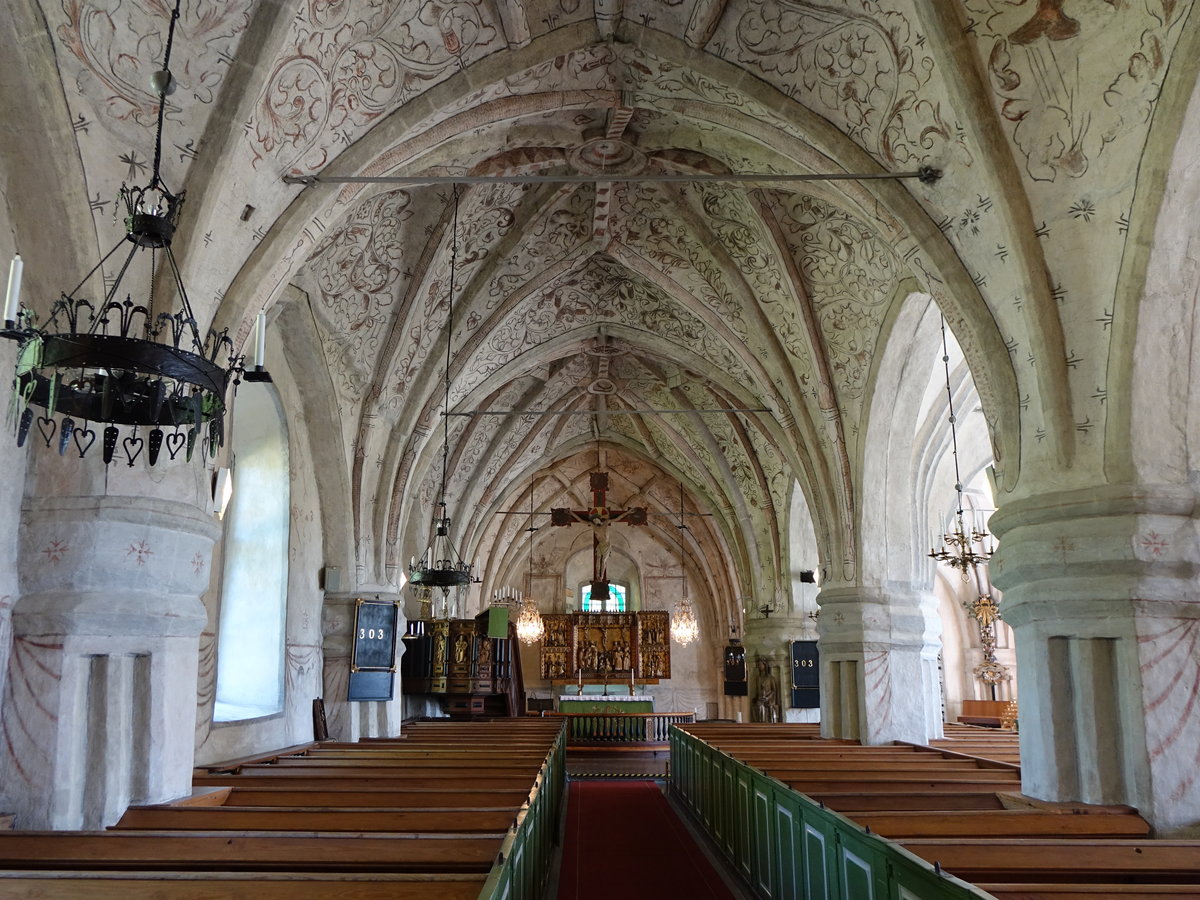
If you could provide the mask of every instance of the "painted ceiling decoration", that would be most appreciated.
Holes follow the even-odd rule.
[[[259,308],[294,319],[328,379],[329,441],[345,471],[355,567],[368,579],[387,580],[414,551],[440,473],[442,390],[452,194],[442,186],[285,185],[283,175],[654,174],[893,172],[930,164],[946,171],[940,183],[830,182],[756,188],[718,183],[473,184],[462,188],[450,401],[453,413],[510,408],[512,416],[452,417],[448,498],[466,556],[504,558],[517,526],[500,515],[533,486],[538,506],[585,503],[586,472],[599,461],[632,480],[621,500],[662,512],[679,506],[668,487],[683,481],[689,507],[712,513],[694,533],[693,560],[713,573],[725,559],[742,583],[712,585],[714,596],[775,592],[793,490],[804,492],[829,578],[861,576],[854,531],[875,366],[899,305],[913,293],[934,298],[966,353],[992,434],[998,489],[1017,491],[1023,462],[1103,458],[1109,413],[1105,391],[1122,301],[1112,291],[1127,265],[1141,158],[1152,145],[1155,110],[1176,67],[1196,65],[1174,53],[1195,15],[1189,0],[881,0],[827,4],[797,0],[299,0],[280,4],[184,0],[165,174],[188,188],[189,208],[176,245],[199,317],[246,339]],[[79,166],[98,247],[114,233],[111,185],[145,173],[144,134],[156,111],[148,81],[169,10],[158,0],[17,0],[8,15],[29,35],[30,72],[55,71],[62,84],[61,125]],[[648,414],[637,410],[733,408],[771,412]],[[652,527],[667,552],[675,535]]]

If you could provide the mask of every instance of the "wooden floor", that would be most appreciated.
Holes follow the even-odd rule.
[[[1003,900],[1077,900],[1102,897],[1200,897],[1200,842],[1154,840],[1147,822],[1130,807],[1041,802],[1021,794],[1019,751],[1016,733],[962,725],[946,725],[945,738],[927,746],[900,744],[866,747],[848,742],[820,740],[817,726],[761,725],[739,726],[698,724],[684,729],[742,762],[765,772],[829,808]]]

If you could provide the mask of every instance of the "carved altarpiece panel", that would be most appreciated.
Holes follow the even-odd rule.
[[[629,678],[630,668],[634,673],[634,680],[639,683],[654,683],[670,677],[669,615],[664,611],[643,611],[634,613],[600,613],[550,614],[542,616],[546,629],[540,656],[541,678],[555,682],[569,682],[581,678],[585,681],[620,681]]]

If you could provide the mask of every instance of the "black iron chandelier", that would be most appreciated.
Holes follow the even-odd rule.
[[[461,588],[473,582],[477,583],[481,580],[474,576],[472,563],[464,561],[450,538],[451,519],[447,511],[446,496],[449,444],[448,426],[449,414],[451,344],[453,328],[453,307],[457,253],[459,190],[456,184],[453,190],[453,214],[451,228],[451,258],[448,291],[447,338],[444,379],[443,442],[442,467],[437,514],[433,520],[434,533],[430,543],[419,560],[410,561],[409,583],[419,588],[441,588],[445,597],[451,588]]]
[[[15,374],[12,413],[20,410],[16,434],[18,446],[23,446],[35,423],[34,405],[44,410],[35,422],[43,440],[64,456],[71,445],[83,459],[102,430],[101,451],[105,464],[111,463],[119,448],[131,467],[145,449],[147,461],[155,466],[164,448],[172,461],[182,452],[190,462],[198,445],[202,455],[214,455],[224,442],[225,395],[230,382],[271,380],[262,365],[264,317],[259,314],[256,367],[247,372],[226,330],[201,337],[171,246],[184,200],[184,191],[172,192],[161,178],[162,134],[167,97],[176,85],[168,65],[180,8],[178,0],[171,15],[162,67],[150,80],[159,100],[152,175],[146,186],[120,186],[117,204],[125,213],[125,234],[72,291],[55,300],[45,323],[39,325],[35,311],[19,304],[20,264],[14,259],[1,335],[20,342]],[[95,302],[79,295],[82,289],[121,248],[129,249],[102,301]],[[147,266],[145,297],[135,299],[132,288],[121,289],[126,276]],[[178,309],[171,311],[154,296],[159,281],[167,283],[178,296]],[[120,425],[131,429],[123,439]]]

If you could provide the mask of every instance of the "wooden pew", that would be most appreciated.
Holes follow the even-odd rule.
[[[258,871],[393,872],[488,872],[505,833],[479,834],[360,833],[214,832],[64,832],[13,831],[0,837],[0,870],[65,870],[78,869],[167,871],[178,869]]]
[[[476,790],[512,790],[530,786],[533,776],[512,775],[471,777],[469,773],[458,770],[436,770],[439,774],[435,778],[427,772],[399,771],[389,776],[360,776],[349,770],[330,775],[327,770],[276,770],[238,776],[237,786],[246,787],[265,787],[275,785],[295,789],[305,786],[314,790],[387,791],[410,789],[418,785],[440,790],[450,786],[466,785]],[[195,785],[225,786],[230,783],[230,776],[201,776],[194,779]]]
[[[1190,884],[1200,895],[1200,843],[1194,841],[1101,839],[1084,841],[1061,839],[1050,840],[971,838],[952,840],[930,838],[901,841],[905,848],[927,860],[939,862],[942,868],[968,881],[1011,884],[1018,881],[1072,883],[1078,885],[1116,883],[1152,884],[1158,882],[1169,884]]]
[[[1097,900],[1101,898],[1129,898],[1133,900],[1153,900],[1157,898],[1196,898],[1200,893],[1195,884],[1085,884],[984,884],[976,885],[1001,900]]]
[[[1144,819],[1132,813],[1095,813],[1079,815],[1048,811],[1000,809],[988,810],[858,811],[850,817],[857,823],[882,836],[898,840],[927,837],[1055,837],[1092,840],[1097,837],[1119,837],[1144,838],[1151,830]]]
[[[522,804],[528,797],[528,790],[514,789],[484,791],[449,788],[445,789],[433,788],[424,790],[414,787],[388,792],[347,790],[327,791],[301,789],[272,785],[262,788],[248,788],[236,787],[228,789],[228,798],[220,804],[243,808],[400,808],[489,808],[489,804],[495,807],[508,808]]]
[[[1001,726],[1005,711],[1008,706],[1009,701],[977,700],[963,699],[962,704],[962,713],[957,717],[958,723],[996,728]]]
[[[898,811],[911,810],[938,813],[949,810],[972,809],[1005,809],[1004,804],[996,791],[971,791],[958,793],[944,792],[933,794],[926,792],[907,793],[847,792],[806,793],[813,800],[829,808],[856,818],[853,814],[858,811]]]
[[[0,872],[0,894],[6,898],[70,898],[74,900],[215,900],[325,900],[341,897],[357,900],[477,900],[487,878],[486,874],[292,873],[242,873],[178,870],[169,872],[59,871],[29,872]]]
[[[192,795],[169,805],[132,807],[109,832],[11,832],[0,834],[0,896],[41,897],[49,895],[128,900],[144,898],[277,897],[397,897],[415,900],[461,900],[478,896],[518,823],[524,819],[561,725],[520,730],[473,725],[446,732],[439,751],[434,731],[422,729],[424,749],[415,752],[381,741],[356,759],[352,748],[299,747],[198,768]],[[537,853],[535,844],[525,844],[527,853]]]
[[[739,760],[781,780],[828,808],[838,811],[872,834],[888,837],[947,872],[978,885],[1002,900],[1094,900],[1099,897],[1200,897],[1200,842],[1149,840],[1149,824],[1129,808],[1039,802],[1019,794],[1019,740],[1015,734],[964,726],[947,726],[947,740],[934,742],[937,749],[912,745],[855,748],[842,743],[766,737],[751,740],[733,730],[707,734],[686,725],[685,729]],[[939,781],[915,785],[922,776]],[[929,762],[914,764],[912,753]],[[993,779],[991,784],[980,784],[977,779]]]
[[[514,822],[520,807],[504,809],[474,808],[405,810],[401,809],[324,809],[306,808],[268,809],[224,806],[204,807],[137,806],[129,808],[112,829],[215,831],[219,830],[250,831],[360,832],[367,831],[405,832],[426,834],[481,833],[504,833]]]

